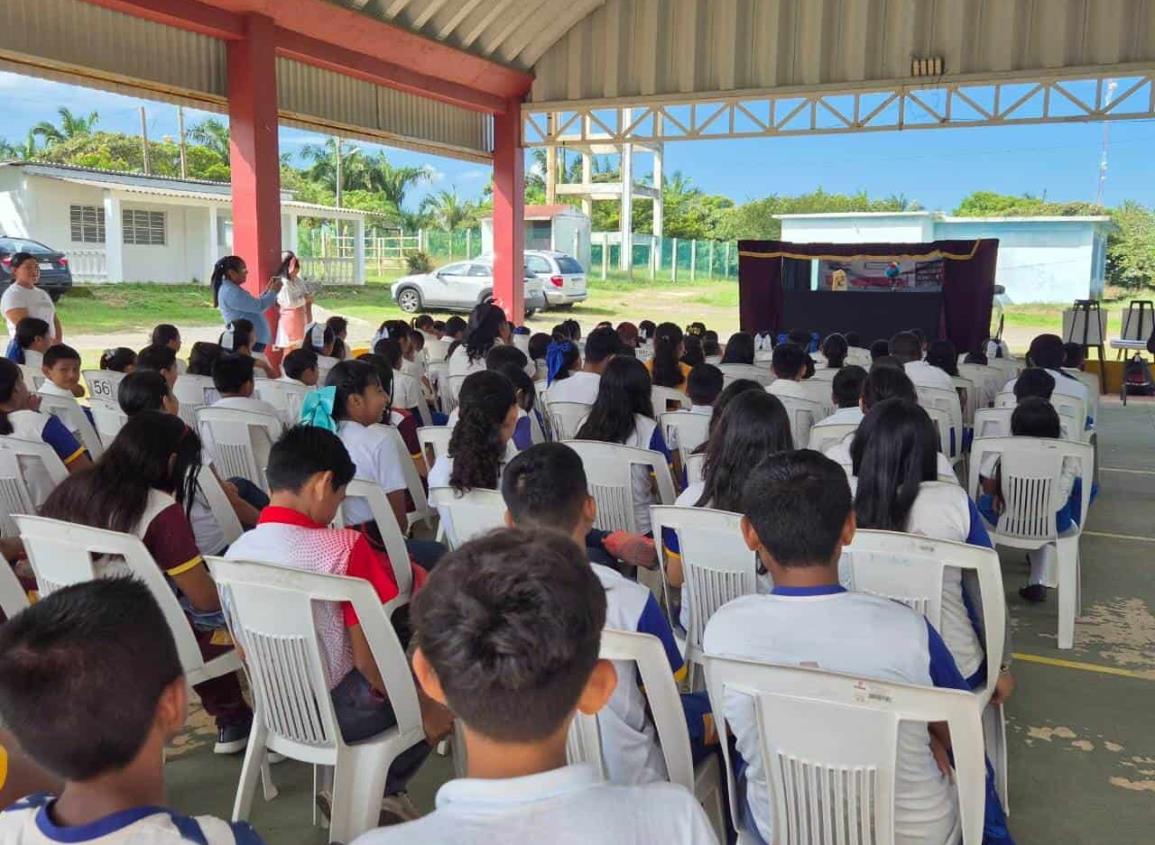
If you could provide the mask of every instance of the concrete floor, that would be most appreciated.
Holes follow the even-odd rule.
[[[1028,607],[1016,595],[1028,572],[1023,554],[1008,550],[1002,555],[1009,608],[1013,619],[1018,691],[1007,707],[1010,756],[1011,828],[1019,845],[1049,843],[1135,845],[1155,841],[1155,660],[1155,578],[1151,577],[1155,548],[1155,400],[1134,400],[1124,409],[1116,399],[1104,398],[1098,422],[1102,489],[1082,540],[1083,614],[1076,627],[1074,649],[1060,652],[1056,647],[1055,601]],[[211,755],[212,727],[198,711],[172,751],[168,768],[171,804],[185,812],[230,815],[241,759]],[[280,796],[269,804],[257,795],[252,821],[271,845],[319,845],[327,840],[323,831],[312,826],[311,768],[288,760],[273,769]],[[412,794],[419,808],[430,809],[436,788],[452,774],[449,760],[432,756],[412,783]]]

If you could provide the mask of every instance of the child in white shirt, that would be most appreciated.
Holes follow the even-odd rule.
[[[214,386],[221,396],[211,407],[241,410],[261,414],[281,421],[280,413],[271,404],[253,396],[255,390],[254,373],[254,359],[248,356],[237,354],[225,354],[214,363],[212,374]]]
[[[843,425],[860,423],[864,415],[861,405],[862,388],[867,378],[867,370],[855,365],[847,365],[838,370],[832,381],[832,399],[837,410],[832,414],[816,422],[814,427],[829,425]]]
[[[317,364],[319,377],[322,381],[325,375],[339,362],[340,358],[334,356],[335,336],[332,330],[326,324],[312,323],[306,327],[301,348],[317,355]]]
[[[14,334],[8,346],[5,357],[17,363],[32,367],[38,370],[42,367],[43,355],[51,345],[51,328],[47,322],[35,317],[24,317],[16,325]]]

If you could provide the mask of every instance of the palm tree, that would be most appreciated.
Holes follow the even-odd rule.
[[[336,194],[343,190],[370,189],[369,170],[362,150],[358,147],[340,142],[336,137],[330,137],[322,144],[308,144],[301,148],[301,156],[311,163],[308,173],[310,178],[322,183]],[[339,153],[341,160],[341,185],[337,186],[337,159]]]
[[[42,121],[32,128],[32,134],[43,138],[48,146],[92,134],[99,120],[99,114],[94,111],[85,116],[74,113],[66,107],[61,107],[57,110],[60,117],[59,126],[47,121]]]
[[[453,231],[473,222],[476,210],[472,203],[461,199],[455,188],[448,190],[443,190],[426,197],[422,204],[422,210],[427,213],[438,227],[448,232]]]
[[[193,143],[211,150],[225,162],[229,162],[230,154],[230,136],[227,124],[216,118],[207,118],[188,128],[187,139]]]
[[[432,175],[429,166],[406,166],[396,167],[389,162],[385,153],[380,151],[367,160],[369,182],[372,190],[382,193],[386,202],[394,207],[398,212],[402,212],[405,198],[410,188],[422,183],[430,181]]]
[[[23,144],[11,142],[5,139],[0,139],[0,160],[23,160],[27,161],[36,159],[40,151],[37,145],[36,135],[31,130]]]

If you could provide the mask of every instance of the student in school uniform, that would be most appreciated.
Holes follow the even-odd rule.
[[[302,349],[296,349],[289,352],[282,361],[282,380],[298,384],[307,387],[316,387],[318,383],[318,359],[315,353]]]
[[[113,347],[103,351],[99,360],[99,369],[103,371],[118,372],[128,374],[135,370],[138,356],[134,350],[126,347]]]
[[[703,364],[693,368],[687,381],[687,394],[692,402],[688,413],[692,413],[712,417],[715,409],[715,404],[724,387],[724,377],[721,371],[717,366],[710,364]]]
[[[770,455],[745,481],[742,531],[747,544],[770,572],[775,586],[770,594],[744,596],[720,608],[707,623],[703,642],[706,655],[803,666],[916,685],[969,689],[939,635],[922,616],[902,604],[871,595],[847,592],[838,582],[838,564],[843,546],[850,543],[855,533],[855,517],[849,486],[840,466],[816,452],[805,450]],[[957,822],[957,810],[946,757],[950,736],[935,725],[903,723],[899,728],[895,790],[896,842],[905,845],[947,843]],[[745,800],[735,823],[767,843],[779,840],[774,808],[767,800],[767,767],[759,747],[757,718],[750,697],[730,692],[722,704],[744,765]],[[988,776],[986,842],[1011,842]]]
[[[808,356],[802,347],[790,342],[778,344],[773,350],[771,364],[775,379],[766,389],[771,394],[780,397],[810,400],[810,394],[800,385],[805,374]]]
[[[264,346],[256,341],[256,330],[252,321],[244,318],[239,318],[228,324],[225,330],[219,337],[219,345],[224,353],[233,353],[253,358],[256,378],[274,378],[277,374],[264,356]],[[256,349],[257,345],[261,345],[261,352]]]
[[[755,361],[755,340],[752,334],[740,331],[730,335],[719,364],[732,364],[753,365]]]
[[[25,365],[38,370],[43,366],[43,355],[52,344],[49,324],[44,320],[34,317],[24,317],[16,324],[14,334],[8,345],[5,356],[16,363]]]
[[[407,451],[414,463],[420,476],[424,479],[428,473],[424,452],[420,444],[417,432],[422,423],[416,415],[406,410],[395,408],[392,404],[393,382],[395,372],[386,360],[380,356],[372,353],[359,355],[356,360],[370,364],[377,375],[382,388],[389,398],[379,421],[381,425],[390,426],[396,429],[401,436]],[[412,505],[411,499],[407,498],[407,506]]]
[[[684,336],[682,331],[675,323],[663,323],[654,328],[653,341],[653,354],[645,363],[654,385],[683,390],[692,368],[681,360],[685,353]]]
[[[135,356],[135,368],[144,371],[153,371],[162,375],[170,387],[174,386],[180,372],[176,355],[170,346],[153,344],[144,348]]]
[[[310,351],[317,356],[318,370],[322,376],[332,369],[341,359],[333,354],[336,341],[334,333],[325,323],[311,323],[305,328],[300,348]]]
[[[1013,383],[1013,392],[1018,404],[1029,398],[1034,397],[1042,399],[1050,404],[1055,386],[1055,380],[1049,372],[1041,368],[1032,367],[1022,371]],[[1060,431],[1063,438],[1072,438],[1068,422],[1060,415]]]
[[[163,845],[197,842],[207,845],[261,845],[261,839],[247,823],[230,823],[210,816],[188,817],[166,807],[164,747],[184,731],[188,705],[187,684],[169,624],[147,587],[131,578],[117,576],[66,586],[41,599],[0,628],[0,718],[34,762],[60,782],[53,791],[32,794],[0,813],[0,841],[13,845],[153,843]]]
[[[178,357],[182,347],[182,338],[179,330],[174,324],[158,324],[151,333],[150,344],[156,346],[169,346],[177,356],[177,375],[183,375],[187,370],[186,363]]]
[[[73,347],[57,343],[45,352],[42,371],[46,377],[38,390],[39,396],[52,397],[55,402],[65,404],[71,409],[63,421],[77,438],[91,450],[98,451],[100,444],[95,429],[95,422],[90,408],[76,401],[85,395],[85,389],[81,382],[81,356]],[[82,422],[87,419],[87,426]]]
[[[849,349],[849,345],[845,336],[839,333],[831,333],[824,338],[821,347],[821,352],[827,369],[841,369],[844,365]]]
[[[597,399],[585,421],[577,432],[577,439],[615,443],[660,452],[668,463],[672,457],[660,427],[655,420],[651,391],[652,383],[645,366],[639,360],[617,355],[606,367],[601,379]],[[640,534],[650,534],[651,524],[649,506],[654,503],[651,476],[649,468],[634,466],[632,470],[635,529]]]
[[[889,341],[889,354],[899,360],[908,376],[916,387],[925,387],[953,391],[954,387],[951,378],[947,373],[923,360],[923,344],[917,335],[912,332],[898,332]]]
[[[1063,372],[1065,353],[1063,342],[1059,336],[1051,334],[1043,334],[1035,337],[1030,346],[1027,356],[1027,360],[1031,367],[1041,368],[1047,371],[1055,381],[1054,390],[1060,394],[1080,399],[1085,409],[1090,409],[1089,396],[1086,386],[1070,373]],[[1003,388],[1004,393],[1014,391],[1016,379],[1010,379]],[[1089,429],[1094,421],[1088,414],[1086,424]]]
[[[512,436],[507,444],[507,461],[519,451],[533,445],[533,426],[530,415],[536,413],[539,426],[543,432],[545,428],[544,420],[536,410],[536,389],[531,379],[525,372],[528,359],[525,353],[513,346],[494,345],[485,356],[486,369],[503,373],[513,382],[518,406],[518,420]],[[456,427],[460,413],[459,408],[454,408],[446,419],[446,424],[452,429]],[[511,373],[514,368],[522,371],[521,377]]]
[[[555,374],[551,380],[545,395],[546,402],[569,402],[593,405],[597,397],[598,387],[603,373],[607,365],[620,350],[621,340],[613,329],[603,328],[592,331],[587,338],[584,353],[585,357],[580,370],[572,372],[566,378],[558,379]]]
[[[213,365],[225,352],[219,344],[205,341],[201,341],[193,344],[190,350],[187,370],[187,374],[207,377],[211,378]]]
[[[264,400],[255,397],[254,360],[248,356],[237,354],[227,354],[218,359],[213,366],[213,383],[220,396],[210,407],[240,410],[281,419],[280,415],[276,408]]]
[[[129,419],[97,462],[65,480],[52,493],[40,511],[46,517],[134,535],[140,539],[161,571],[169,578],[192,627],[202,654],[208,660],[231,648],[217,589],[205,564],[188,517],[188,503],[198,490],[197,478],[201,465],[201,440],[179,417],[147,410]],[[234,672],[196,685],[196,690],[206,711],[215,719],[218,731],[215,753],[234,754],[246,748],[252,717]]]
[[[427,314],[422,314],[412,319],[412,328],[423,336],[426,341],[436,340],[440,340],[441,335],[436,331],[435,322],[431,315]]]
[[[419,381],[404,373],[402,366],[404,359],[404,347],[402,341],[391,333],[391,337],[379,339],[374,345],[373,352],[386,360],[393,371],[393,388],[391,395],[393,406],[411,412],[415,413],[425,398]]]
[[[434,812],[408,824],[369,831],[351,845],[489,845],[493,843],[549,840],[557,845],[643,843],[710,845],[717,842],[702,809],[684,788],[666,782],[624,787],[606,783],[591,765],[566,765],[566,736],[575,713],[595,714],[607,705],[616,686],[613,664],[599,659],[599,642],[607,618],[605,589],[574,542],[555,531],[504,530],[475,539],[446,557],[411,604],[417,646],[413,661],[417,680],[430,697],[447,704],[460,723],[468,760],[467,776],[440,787]]]
[[[840,368],[832,381],[832,399],[837,410],[832,414],[816,422],[813,426],[859,424],[864,415],[861,405],[862,390],[867,378],[867,370],[855,365],[848,365]]]
[[[507,450],[507,444],[512,440],[519,418],[515,390],[509,379],[495,371],[486,370],[472,373],[463,381],[458,399],[458,419],[452,430],[447,454],[438,456],[429,473],[429,487],[451,487],[460,493],[475,489],[497,489],[504,465],[512,456]]]
[[[462,341],[448,357],[448,373],[450,377],[474,373],[485,369],[485,356],[495,344],[508,344],[512,335],[505,313],[497,304],[485,302],[476,306],[472,311]]]

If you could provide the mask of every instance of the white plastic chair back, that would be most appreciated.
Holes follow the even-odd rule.
[[[314,389],[298,383],[274,379],[268,379],[263,381],[256,390],[259,398],[267,402],[277,410],[283,421],[291,425],[296,423],[300,417],[300,411],[306,395]]]
[[[90,403],[90,409],[93,416],[96,431],[105,448],[111,444],[127,421],[127,416],[115,401],[110,402],[103,400],[93,399]]]
[[[575,438],[580,427],[592,408],[590,404],[573,402],[547,402],[546,406],[554,434],[556,440],[566,440]]]
[[[830,383],[842,368],[833,368],[823,365],[816,365],[815,373],[807,381],[816,382],[825,382]]]
[[[441,523],[445,530],[446,540],[451,549],[456,549],[473,538],[494,529],[505,527],[504,518],[506,506],[500,492],[495,490],[476,489],[460,494],[448,486],[430,489],[429,496],[441,519]]]
[[[194,407],[203,406],[209,404],[205,391],[215,389],[212,379],[208,376],[192,375],[186,373],[177,377],[173,387],[173,393],[182,406],[188,405]]]
[[[18,529],[13,517],[17,514],[35,514],[55,486],[68,477],[68,471],[52,447],[42,441],[26,440],[9,435],[0,437],[0,535],[7,537],[18,535]]]
[[[851,843],[888,843],[896,841],[894,813],[898,734],[901,722],[946,722],[953,742],[961,835],[964,845],[978,845],[982,841],[985,800],[985,764],[981,723],[981,699],[965,691],[895,683],[794,666],[784,666],[709,656],[704,659],[707,685],[720,737],[728,735],[728,708],[717,704],[737,695],[751,696],[759,732],[759,746],[770,794],[749,791],[749,802],[772,807],[775,842],[820,845]],[[729,743],[722,743],[732,816],[738,819],[737,796],[742,794],[734,782]],[[957,833],[947,841],[957,842]]]
[[[95,428],[85,414],[83,409],[74,398],[41,394],[39,412],[57,417],[70,431],[76,434],[77,438],[89,453],[93,461],[103,455],[103,446]]]
[[[388,618],[399,602],[381,603],[371,584],[363,579],[313,573],[270,564],[209,558],[208,562],[219,588],[234,639],[243,647],[254,701],[255,716],[233,812],[235,821],[248,818],[266,748],[299,761],[334,767],[329,841],[348,843],[377,824],[387,771],[397,755],[425,739],[415,686],[404,653]],[[344,742],[333,707],[314,606],[323,602],[351,602],[385,684],[387,696],[398,723],[382,733],[351,746]]]
[[[764,386],[768,386],[773,380],[773,375],[766,367],[749,364],[728,363],[718,365],[718,369],[722,372],[726,387],[735,380],[746,379],[755,381]]]
[[[438,459],[448,456],[449,443],[453,430],[448,426],[424,426],[417,429],[417,436],[422,449],[426,454],[426,459],[430,469]],[[430,459],[429,452],[433,453]]]
[[[530,335],[522,333],[516,333],[512,335],[512,340],[513,346],[520,350],[528,355]]]
[[[244,530],[242,525],[224,489],[210,466],[202,466],[198,474],[198,484],[211,513],[221,529],[225,544],[230,545],[240,538]]]
[[[965,401],[960,402],[964,423],[968,425],[973,424],[974,414],[978,406],[979,392],[977,385],[970,379],[961,376],[952,378],[952,383],[957,395],[965,396]]]
[[[683,466],[690,454],[708,440],[711,417],[705,414],[682,412],[668,412],[659,415],[659,423],[662,428],[666,443],[672,448],[677,447]]]
[[[687,456],[684,463],[688,484],[693,484],[704,480],[704,465],[705,457],[704,452]]]
[[[987,402],[1001,391],[1007,380],[1003,372],[998,368],[984,365],[960,363],[958,369],[961,377],[968,379],[973,382],[979,391],[980,397],[988,397],[978,403],[978,408],[985,407]]]
[[[949,426],[945,434],[942,432],[940,423],[941,451],[953,461],[960,459],[962,454],[963,420],[961,404],[958,394],[954,389],[948,390],[916,385],[918,404],[929,412],[933,409],[946,414]]]
[[[1066,368],[1063,368],[1063,371],[1076,378],[1086,387],[1090,404],[1088,410],[1089,415],[1096,419],[1098,418],[1099,410],[1101,387],[1098,376],[1094,373],[1085,372]]]
[[[679,410],[689,410],[692,404],[687,394],[680,390],[672,388],[654,385],[652,389],[652,404],[655,415],[659,415],[668,411]]]
[[[1000,371],[1004,374],[1003,384],[1017,377],[1022,368],[1021,364],[1017,359],[1003,358],[992,358],[988,357],[988,365]]]
[[[230,408],[205,407],[197,411],[198,430],[209,449],[213,463],[223,478],[244,477],[268,493],[268,485],[265,471],[272,446],[283,433],[283,425],[278,418],[264,414]]]
[[[651,508],[653,530],[664,575],[667,567],[664,544],[659,541],[666,529],[677,534],[684,577],[683,600],[689,602],[689,619],[686,654],[687,661],[700,662],[702,635],[711,616],[721,606],[739,597],[757,592],[757,560],[754,552],[747,547],[740,530],[741,514],[705,508],[672,506]]]
[[[422,478],[400,432],[393,426],[380,425],[386,436],[391,440],[398,455],[410,498],[413,504],[413,509],[407,513],[407,521],[410,528],[418,522],[423,521],[430,525],[434,511],[428,502]]]
[[[26,386],[32,392],[37,392],[42,384],[47,380],[41,368],[28,365],[18,365],[22,372],[24,382]]]
[[[18,613],[30,605],[28,596],[11,565],[4,557],[0,554],[0,609],[6,618],[10,619]]]
[[[798,383],[805,393],[807,399],[819,406],[820,410],[820,416],[816,417],[816,421],[832,413],[835,408],[832,392],[832,383],[828,381],[807,379]]]
[[[457,406],[456,398],[450,391],[448,363],[443,362],[439,364],[431,364],[427,374],[437,393],[441,411],[448,415]]]
[[[202,655],[190,624],[172,588],[140,539],[132,535],[35,516],[22,515],[15,517],[42,597],[62,587],[109,576],[127,574],[144,583],[158,603],[173,634],[182,665],[190,686],[235,671],[241,667],[241,660],[233,649],[207,662]]]
[[[123,372],[100,370],[82,370],[83,381],[87,386],[90,400],[99,400],[109,402],[114,405],[118,405],[118,386],[125,376]]]
[[[405,541],[384,490],[376,483],[370,480],[354,478],[346,488],[346,503],[351,497],[364,500],[370,511],[384,545],[401,598],[407,602],[412,592],[412,568]],[[345,518],[343,502],[334,521],[336,527],[346,527],[348,523]]]
[[[423,349],[430,364],[440,363],[444,363],[451,342],[442,339],[430,338],[426,338]]]
[[[584,440],[570,440],[565,443],[575,450],[582,459],[590,491],[597,504],[597,520],[594,527],[608,531],[622,530],[636,533],[638,529],[636,521],[632,470],[636,465],[649,468],[657,482],[658,504],[672,504],[676,497],[672,476],[665,456],[658,452],[619,444]]]
[[[996,407],[994,408],[981,408],[975,413],[974,428],[974,438],[1007,437],[1012,435],[1011,418],[1013,414],[1013,407]]]
[[[1064,436],[1080,440],[1087,441],[1093,432],[1086,429],[1087,408],[1084,402],[1079,398],[1061,394],[1056,391],[1052,393],[1050,402],[1058,414],[1062,424]],[[996,396],[996,407],[1013,409],[1017,406],[1018,402],[1013,392],[1005,391]]]
[[[449,394],[455,406],[456,406],[462,384],[469,374],[457,374],[455,375],[449,375],[446,380],[448,387]]]
[[[838,444],[858,430],[858,423],[829,423],[822,425],[815,425],[810,428],[808,449],[824,452],[829,448]]]
[[[796,448],[800,449],[805,448],[809,442],[810,432],[815,422],[828,415],[824,413],[824,406],[810,400],[787,396],[776,396],[782,403],[788,415],[793,440]]]

